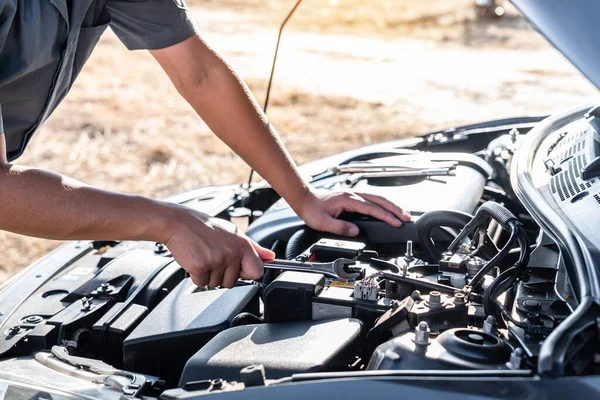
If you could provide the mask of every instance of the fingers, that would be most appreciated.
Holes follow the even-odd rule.
[[[257,243],[251,240],[249,240],[250,243],[256,252],[258,256],[261,260],[266,261],[272,261],[274,260],[276,256],[274,252],[268,249],[263,247]]]
[[[264,271],[264,266],[263,262],[259,256],[257,252],[251,244],[245,250],[242,257],[241,264],[241,268],[240,275],[242,279],[256,280],[260,279],[263,275]]]
[[[403,222],[408,222],[412,219],[410,213],[404,210],[392,202],[383,197],[376,195],[365,193],[356,193],[361,197],[375,204],[392,213]]]
[[[223,277],[225,272],[225,269],[221,268],[215,268],[210,272],[209,285],[210,288],[215,288],[221,285],[223,281]],[[226,268],[228,269],[232,267],[232,266],[228,267]]]
[[[332,217],[323,222],[323,230],[339,235],[353,237],[358,235],[360,229],[356,225],[349,222],[336,219]]]
[[[345,210],[348,211],[357,212],[361,214],[368,215],[381,220],[393,226],[398,227],[402,226],[402,221],[393,214],[380,206],[364,199],[357,195],[346,197],[342,205]]]
[[[234,266],[232,265],[226,269],[224,273],[222,282],[222,286],[226,288],[233,288],[236,284],[238,280],[240,273],[240,266]]]
[[[190,277],[192,281],[196,286],[201,287],[207,286],[209,283],[210,274],[208,273],[193,273],[195,274],[190,274]]]

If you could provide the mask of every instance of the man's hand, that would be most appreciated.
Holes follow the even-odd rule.
[[[178,263],[189,273],[193,282],[198,286],[208,286],[212,287],[221,286],[228,288],[235,286],[238,278],[258,280],[263,276],[263,261],[272,261],[276,255],[271,251],[262,247],[247,237],[232,224],[222,219],[214,218],[182,206],[177,212],[170,229],[169,236],[165,243]]]
[[[361,213],[382,220],[395,227],[400,227],[402,223],[410,221],[410,214],[383,197],[371,194],[361,193],[355,193],[347,191],[335,192],[318,192],[309,190],[296,208],[297,213],[312,228],[318,230],[346,236],[356,236],[360,231],[355,224],[337,219],[339,215],[344,211]]]

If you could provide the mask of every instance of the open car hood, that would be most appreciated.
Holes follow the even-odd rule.
[[[598,39],[600,32],[600,26],[598,22],[600,18],[600,2],[585,0],[571,0],[567,1],[561,0],[511,0],[514,5],[528,18],[532,25],[576,67],[598,88],[600,88],[600,46]]]

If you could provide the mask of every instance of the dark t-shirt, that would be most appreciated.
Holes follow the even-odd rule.
[[[183,41],[196,33],[197,29],[183,0],[0,0],[0,133],[4,133],[7,146],[8,159],[13,160],[21,155],[35,131],[49,116],[68,92],[103,32],[109,26],[129,49],[161,49]]]

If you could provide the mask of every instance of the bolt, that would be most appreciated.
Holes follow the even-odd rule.
[[[84,297],[81,299],[82,303],[82,311],[86,311],[91,309],[91,304],[92,300],[86,297]]]
[[[213,379],[211,382],[212,388],[215,389],[221,389],[223,386],[223,379],[219,378],[217,379]]]
[[[419,290],[414,290],[411,294],[410,296],[412,300],[417,301],[422,301],[423,299],[421,294]]]
[[[24,323],[33,324],[37,324],[43,321],[43,319],[41,316],[35,315],[34,315],[26,317],[23,321]]]
[[[14,326],[8,329],[8,334],[12,336],[19,334],[21,332],[21,328],[18,326]]]
[[[265,375],[265,370],[263,364],[253,365],[243,368],[240,372],[240,380],[244,383],[245,387],[264,386],[266,378]]]
[[[493,315],[489,315],[486,319],[483,324],[483,331],[488,334],[494,335],[495,333],[495,329],[496,319]]]
[[[523,306],[530,309],[536,310],[540,308],[541,308],[541,303],[538,301],[529,299],[522,302]]]
[[[102,283],[99,288],[98,291],[101,292],[108,292],[112,291],[112,289],[109,283]]]
[[[512,143],[515,144],[517,140],[518,135],[520,134],[517,128],[512,128],[509,132],[510,138]]]
[[[539,314],[535,313],[529,313],[528,312],[527,317],[525,322],[530,324],[533,325],[543,325],[543,323],[541,319]]]
[[[392,310],[396,310],[399,307],[400,303],[398,301],[394,300],[390,302],[390,305]]]
[[[412,240],[408,240],[406,244],[406,250],[404,258],[407,263],[409,263],[414,260],[413,251],[413,244]]]
[[[512,352],[509,360],[506,364],[509,369],[514,369],[512,370],[520,369],[523,361],[524,356],[524,352],[522,348],[517,348]]]
[[[405,263],[402,266],[402,276],[405,277],[408,275],[408,264],[405,259]]]
[[[418,346],[428,346],[429,344],[429,339],[430,331],[428,325],[426,321],[421,321],[418,325],[415,334],[414,343]]]
[[[162,243],[156,242],[158,243],[155,243],[154,253],[157,254],[162,254],[166,252],[167,252],[167,250],[166,246]]]
[[[441,304],[441,293],[438,291],[431,291],[429,294],[429,306],[432,307],[440,306]]]
[[[456,293],[453,301],[455,305],[460,306],[464,306],[465,304],[465,295],[462,293]]]

